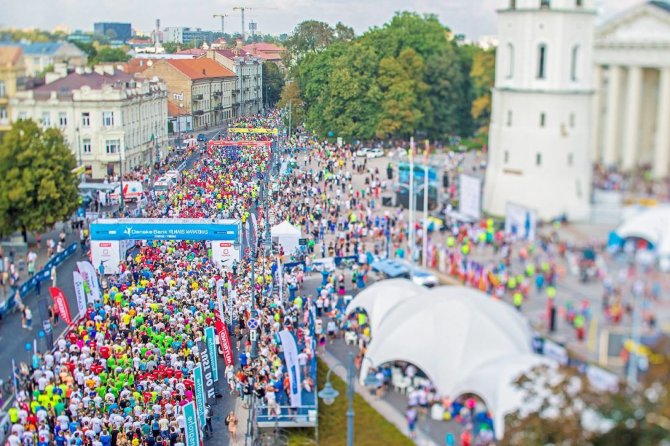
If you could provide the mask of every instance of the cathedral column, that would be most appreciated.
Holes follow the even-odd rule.
[[[611,166],[617,162],[617,150],[620,143],[618,139],[619,131],[619,124],[620,90],[622,67],[611,65],[609,68],[607,94],[607,110],[604,140],[603,163],[607,166]]]
[[[638,157],[641,108],[642,87],[643,89],[642,76],[643,72],[641,67],[637,66],[630,66],[628,70],[627,89],[625,116],[625,137],[623,142],[622,163],[622,170],[629,171],[635,167]]]
[[[594,95],[592,109],[592,122],[593,128],[591,146],[591,154],[590,159],[592,163],[596,163],[601,159],[602,155],[601,146],[602,148],[602,134],[601,130],[602,124],[602,95],[603,83],[602,81],[603,69],[601,65],[595,65],[594,68],[593,81]]]
[[[658,106],[656,120],[656,132],[653,157],[653,174],[655,178],[661,178],[668,175],[670,159],[670,67],[665,67],[660,70]]]

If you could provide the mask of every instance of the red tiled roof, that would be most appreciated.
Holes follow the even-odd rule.
[[[221,50],[216,50],[217,53],[225,57],[230,59],[234,59],[236,57],[243,57],[251,54],[243,49],[219,49]]]
[[[194,48],[190,48],[192,49],[187,49],[178,51],[173,54],[189,55],[192,55],[198,57],[203,55],[206,54],[206,50]]]
[[[252,53],[259,52],[282,52],[286,50],[284,48],[271,43],[261,42],[250,44],[241,47],[245,50]]]
[[[212,59],[204,58],[197,59],[168,59],[165,61],[180,71],[193,80],[216,77],[236,77],[234,73]]]
[[[136,58],[132,58],[127,62],[123,64],[123,71],[127,73],[132,74],[139,73],[145,70],[149,67],[153,65],[156,61],[150,59]]]

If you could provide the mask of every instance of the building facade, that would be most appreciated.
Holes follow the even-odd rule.
[[[94,23],[94,34],[106,37],[113,41],[120,41],[124,42],[132,38],[132,28],[130,23],[104,22],[97,23]]]
[[[588,218],[590,213],[591,163],[589,157],[593,95],[593,48],[595,11],[591,0],[505,0],[498,11],[499,45],[496,55],[496,74],[489,139],[489,156],[484,189],[484,209],[494,215],[505,215],[508,204],[520,205],[536,213],[540,219],[549,219],[563,215],[579,220]]]
[[[263,108],[263,80],[262,71],[263,59],[252,55],[241,49],[226,49],[224,50],[210,50],[206,52],[205,57],[214,60],[233,72],[236,76],[236,82],[233,93],[233,98],[234,116],[241,116],[259,113]]]
[[[166,27],[162,34],[163,38],[162,42],[168,42],[186,45],[201,44],[205,41],[208,45],[219,38],[223,37],[222,32],[203,30],[201,28],[179,27]]]
[[[598,27],[595,40],[595,86],[597,94],[594,103],[594,130],[595,136],[592,147],[592,160],[607,166],[615,166],[626,173],[640,168],[649,169],[655,178],[662,178],[670,175],[670,3],[662,1],[649,1],[631,9]]]
[[[177,111],[177,116],[184,117],[191,117],[189,121],[195,131],[231,122],[234,117],[233,112],[233,91],[235,87],[236,77],[234,73],[212,59],[203,58],[199,59],[168,59],[155,62],[141,73],[148,78],[156,77],[166,82],[169,100]]]
[[[80,69],[52,82],[34,89],[20,92],[12,100],[12,119],[33,119],[43,127],[59,127],[80,165],[85,166],[93,179],[99,179],[125,172],[137,167],[146,167],[163,158],[167,152],[167,91],[165,85],[158,81],[147,79],[137,79],[131,75],[107,67],[103,70]]]
[[[87,63],[87,55],[75,45],[69,42],[38,42],[34,43],[18,43],[0,46],[20,46],[23,51],[26,76],[34,77],[43,72],[48,68],[52,68],[57,64],[61,63],[72,68],[85,66]]]
[[[0,134],[11,129],[11,99],[15,96],[25,72],[23,52],[21,48],[17,46],[9,46],[5,47],[0,47]]]

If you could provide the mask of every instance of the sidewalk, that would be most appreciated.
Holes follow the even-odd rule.
[[[396,426],[405,436],[409,437],[407,425],[404,415],[398,412],[394,407],[384,400],[377,399],[365,388],[356,379],[355,390],[366,402],[389,422]],[[345,371],[347,366],[343,364],[329,352],[325,351],[324,353],[320,353],[319,356],[337,376],[346,381]],[[417,427],[414,442],[420,446],[439,446]],[[333,368],[338,364],[343,367]]]

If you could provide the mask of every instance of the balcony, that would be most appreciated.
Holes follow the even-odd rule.
[[[220,104],[219,104],[214,107],[215,112],[216,111],[221,111],[223,110],[223,106]]]
[[[202,110],[195,110],[193,113],[194,116],[202,116],[204,113],[204,111]]]
[[[195,101],[199,101],[203,100],[203,94],[197,94],[193,96],[193,100]]]
[[[221,96],[222,94],[222,92],[220,91],[214,91],[213,93],[213,97],[217,98]]]

